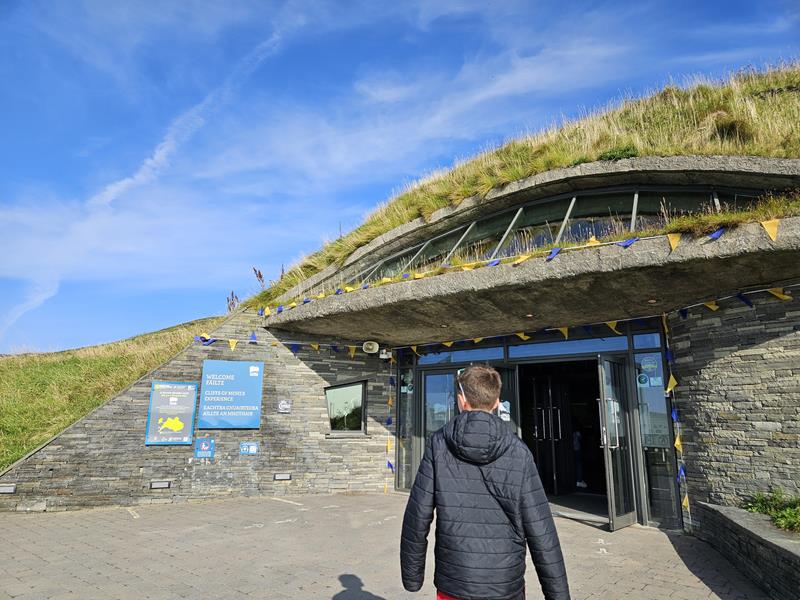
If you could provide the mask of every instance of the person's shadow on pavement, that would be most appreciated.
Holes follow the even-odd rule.
[[[344,589],[333,596],[331,600],[385,600],[387,599],[375,595],[367,591],[363,590],[363,583],[358,576],[351,574],[342,574],[338,578]]]

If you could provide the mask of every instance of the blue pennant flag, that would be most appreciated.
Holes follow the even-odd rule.
[[[665,352],[667,362],[671,364],[672,363],[674,362],[674,358],[672,352],[670,348],[667,348]]]
[[[361,287],[363,288],[361,289],[367,289],[369,288],[369,284],[368,283],[364,283]]]
[[[291,343],[293,344],[290,344],[290,349],[293,354],[296,354],[298,351],[300,347],[299,344],[295,343]]]
[[[249,343],[256,343],[257,341],[256,333],[254,330],[249,337]]]
[[[194,341],[200,342],[204,339],[199,336],[194,336]]]
[[[208,346],[213,344],[218,341],[217,339],[213,338],[208,338],[210,339],[206,339],[202,342],[204,346]]]
[[[679,467],[678,476],[678,482],[682,481],[681,480],[681,479],[685,480],[686,478],[686,472],[685,467],[682,463]]]
[[[405,273],[400,277],[403,279],[407,279],[411,276],[410,275],[409,273]]]
[[[259,308],[258,312],[258,316],[264,316],[264,310],[263,308]]]
[[[688,309],[684,308],[678,310],[681,318],[685,320],[686,319],[688,318]]]
[[[553,247],[545,260],[548,262],[552,260],[560,253],[561,249],[560,247]]]
[[[720,238],[723,234],[725,231],[725,227],[721,227],[712,233],[708,235],[708,238],[712,240],[716,240]]]
[[[499,265],[501,261],[501,259],[495,259],[489,262],[485,265],[491,267]]]
[[[284,307],[283,305],[279,305],[276,310],[277,313],[282,313],[284,309]]]
[[[339,288],[335,291],[335,295],[342,295],[344,292],[344,290],[340,288]]]
[[[616,246],[617,245],[624,248],[628,248],[640,239],[639,237],[633,237],[622,241],[616,242]]]
[[[396,384],[395,378],[392,376],[390,376],[389,379],[389,385],[391,386],[395,386]]]
[[[593,334],[591,326],[587,325],[583,325],[582,328],[587,335],[591,337]]]
[[[387,426],[391,426],[392,424],[392,417],[390,416],[388,416],[385,425]]]
[[[638,318],[633,321],[635,325],[637,325],[644,328],[648,326],[647,322],[643,319],[642,318]]]
[[[302,302],[304,304],[310,303],[311,301],[311,299],[307,297],[305,297]]]
[[[754,306],[751,300],[748,298],[742,293],[738,293],[736,296],[739,300],[748,306],[748,307],[753,308]]]
[[[338,345],[332,344],[331,343],[330,348],[334,353],[338,353],[339,351]]]
[[[671,413],[671,417],[673,421],[673,422],[677,423],[678,421],[678,414],[677,409],[673,407]]]
[[[387,459],[387,468],[391,470],[392,473],[394,473],[394,466],[391,461],[388,461]]]

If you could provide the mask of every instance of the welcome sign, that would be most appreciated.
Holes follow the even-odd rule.
[[[263,362],[205,360],[203,365],[198,424],[198,429],[258,429],[261,421]]]

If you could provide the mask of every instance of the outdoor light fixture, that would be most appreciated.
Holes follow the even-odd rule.
[[[15,482],[10,484],[0,484],[0,494],[14,494],[16,491],[16,486]]]
[[[526,314],[525,317],[528,318],[533,318],[534,315],[532,314]]]
[[[445,324],[443,324],[439,326],[442,328],[446,328],[449,326]]]
[[[292,479],[292,477],[291,473],[275,473],[273,477],[274,481],[288,481]]]
[[[649,304],[655,304],[659,303],[659,300],[654,298],[652,299],[648,299],[647,302]]]
[[[171,488],[171,481],[151,481],[149,486],[151,490],[156,489],[167,489]]]

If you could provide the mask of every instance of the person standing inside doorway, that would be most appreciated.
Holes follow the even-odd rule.
[[[493,412],[498,407],[501,385],[500,375],[489,366],[472,366],[459,374],[457,399],[460,414],[429,438],[405,511],[401,542],[401,572],[404,589],[413,592],[420,591],[424,578],[428,534],[435,510],[437,516],[434,585],[441,600],[524,600],[525,594],[526,544],[530,551],[545,600],[570,600],[570,595],[565,566],[553,518],[530,450]]]

